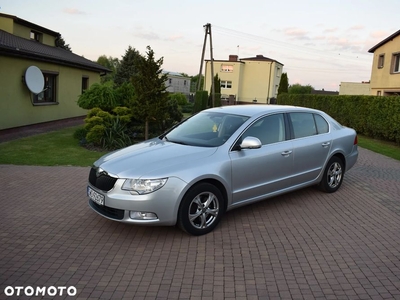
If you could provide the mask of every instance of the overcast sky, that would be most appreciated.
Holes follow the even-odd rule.
[[[399,16],[400,0],[280,0],[276,1],[236,0],[227,1],[209,0],[198,1],[190,0],[116,0],[112,1],[96,0],[37,0],[33,1],[13,0],[0,0],[0,12],[18,17],[60,33],[73,52],[95,61],[99,56],[103,55],[121,58],[130,45],[144,55],[148,44],[153,49],[157,58],[164,57],[163,70],[195,75],[199,72],[204,36],[204,24],[211,23],[214,60],[228,59],[229,54],[237,54],[240,58],[251,57],[261,54],[284,64],[283,71],[288,74],[289,84],[299,83],[304,85],[309,84],[317,89],[338,90],[340,82],[358,82],[370,80],[373,55],[367,51],[388,36],[400,29]],[[206,59],[210,59],[210,52],[207,45]]]

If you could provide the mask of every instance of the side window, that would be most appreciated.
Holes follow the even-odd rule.
[[[329,131],[329,127],[327,122],[324,118],[317,114],[314,114],[314,116],[317,128],[318,134],[328,133]]]
[[[314,119],[313,114],[309,113],[290,113],[290,118],[293,126],[294,136],[296,138],[300,138],[310,136],[318,134],[317,133],[316,127]]]
[[[248,128],[242,137],[244,138],[250,136],[256,137],[260,140],[263,145],[279,142],[285,140],[285,128],[283,114],[278,114],[274,115],[267,116],[257,121]]]
[[[33,103],[36,104],[44,103],[51,104],[57,103],[56,94],[57,96],[56,90],[57,92],[57,79],[58,73],[54,73],[54,72],[51,73],[43,72],[44,80],[45,81],[44,90],[40,93],[36,95],[33,96]]]

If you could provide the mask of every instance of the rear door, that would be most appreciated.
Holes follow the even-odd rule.
[[[329,132],[329,126],[326,120],[318,114],[302,112],[289,113],[289,120],[291,121],[293,138],[293,160],[294,164],[293,169],[293,179],[292,184],[296,185],[312,181],[318,177],[324,166],[329,154],[332,142]]]
[[[275,114],[261,118],[251,125],[242,135],[242,139],[248,136],[256,137],[262,142],[262,147],[258,149],[243,149],[239,151],[231,151],[230,155],[232,167],[232,179],[233,205],[242,202],[262,199],[265,195],[273,193],[289,187],[291,183],[290,177],[293,171],[293,152],[292,141],[286,139],[286,128],[284,114]]]

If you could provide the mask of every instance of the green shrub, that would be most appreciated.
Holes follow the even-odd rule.
[[[103,125],[95,125],[95,126],[91,128],[89,132],[87,133],[86,138],[87,142],[92,144],[96,146],[102,146],[102,140],[104,136],[106,131],[106,127]]]
[[[122,148],[131,145],[133,142],[133,137],[132,133],[128,130],[127,126],[119,117],[115,117],[112,122],[111,126],[105,128],[104,134],[101,139],[101,143],[103,148],[109,150],[113,150]]]
[[[168,96],[170,100],[176,100],[179,106],[183,106],[187,104],[188,103],[187,99],[185,95],[181,93],[170,93]]]
[[[115,115],[119,116],[123,116],[130,115],[131,113],[131,109],[127,107],[122,107],[121,106],[114,108],[112,111]]]
[[[83,92],[78,99],[77,103],[81,108],[86,109],[100,108],[102,110],[107,111],[111,111],[115,107],[119,105],[116,95],[115,91],[111,82],[108,82],[103,84],[95,83],[87,90]]]
[[[78,140],[81,144],[85,144],[86,143],[86,139],[87,131],[84,127],[80,127],[74,132],[73,137]]]
[[[95,108],[91,109],[88,113],[86,118],[91,118],[89,117],[97,116],[98,113],[102,111],[100,108]]]
[[[221,93],[215,93],[215,97],[214,101],[215,99],[214,107],[220,107],[221,105]]]
[[[112,115],[108,112],[104,111],[100,111],[97,115],[97,117],[101,118],[103,120],[103,124],[106,126],[110,126],[112,124],[113,116],[114,115]]]
[[[97,108],[90,110],[86,119],[84,127],[75,133],[75,137],[79,139],[82,145],[88,143],[94,146],[103,148],[106,150],[112,150],[124,147],[133,144],[133,133],[132,129],[134,124],[134,120],[130,109],[126,107],[117,107],[112,110],[112,113],[107,112]]]
[[[193,111],[194,104],[193,103],[190,103],[186,104],[187,105],[181,107],[182,114],[183,113],[192,113]]]
[[[85,119],[85,123],[84,128],[88,131],[92,130],[90,129],[97,125],[103,125],[103,123],[104,123],[102,118],[96,115],[97,116],[93,116],[89,118],[87,118]]]
[[[193,112],[196,113],[203,110],[207,108],[208,96],[208,92],[206,91],[197,91],[195,95],[195,101],[193,109]]]

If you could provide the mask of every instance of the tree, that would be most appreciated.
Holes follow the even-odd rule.
[[[215,103],[212,103],[212,88],[211,86],[209,101],[209,107],[217,107],[221,106],[221,89],[220,80],[218,74],[216,74],[213,81],[215,96]]]
[[[56,47],[64,49],[70,52],[72,52],[72,50],[69,45],[70,44],[66,44],[65,40],[63,38],[60,33],[60,36],[59,34],[55,40],[55,45]]]
[[[145,129],[145,138],[147,141],[149,134],[149,122],[157,122],[162,123],[163,121],[164,114],[167,110],[168,92],[167,94],[165,82],[167,79],[167,74],[163,74],[161,67],[163,63],[163,57],[157,60],[155,60],[154,52],[149,45],[147,48],[146,56],[136,56],[134,64],[135,70],[132,74],[131,78],[135,93],[135,105],[131,108],[135,117],[144,121]]]
[[[310,85],[306,85],[304,86],[298,83],[292,85],[290,85],[288,89],[288,93],[291,94],[311,94],[313,89],[314,88]]]
[[[278,94],[287,93],[288,93],[289,85],[288,80],[287,73],[282,73],[278,90]]]
[[[114,81],[114,80],[116,73],[117,70],[120,64],[120,62],[118,58],[114,58],[110,56],[108,58],[106,55],[102,55],[97,59],[97,63],[111,70],[111,73],[108,73],[100,78],[102,83],[110,81]]]
[[[181,93],[170,93],[168,97],[169,97],[170,100],[172,100],[176,101],[179,106],[183,106],[188,104],[188,103],[187,99],[185,95]]]
[[[190,92],[195,93],[197,88],[197,86],[199,79],[199,75],[196,75],[191,77],[191,88]],[[204,76],[202,75],[200,75],[200,81],[201,79],[200,86],[200,90],[202,90],[204,86]]]
[[[115,90],[111,82],[103,84],[95,83],[91,85],[89,89],[84,91],[82,95],[80,95],[77,102],[78,106],[84,109],[88,109],[99,108],[105,111],[110,111],[116,107],[120,105],[116,96]]]
[[[114,82],[117,86],[121,85],[125,82],[131,82],[132,78],[135,74],[137,72],[136,68],[136,64],[140,59],[141,61],[141,56],[139,52],[135,49],[130,46],[129,47],[126,51],[124,56],[122,58],[118,67],[117,68],[116,73],[114,78]]]

